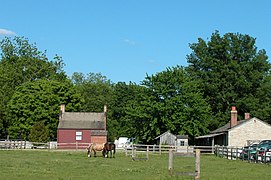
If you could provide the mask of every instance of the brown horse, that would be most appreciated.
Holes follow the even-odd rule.
[[[105,143],[104,145],[103,152],[103,156],[107,158],[108,156],[108,152],[110,152],[110,158],[112,158],[112,150],[113,152],[113,158],[115,158],[115,154],[116,146],[114,143]]]
[[[90,143],[88,147],[87,148],[87,153],[88,157],[91,157],[91,153],[93,150],[94,154],[94,157],[96,157],[96,151],[103,151],[105,143],[104,145],[104,143],[102,144]],[[105,158],[104,152],[103,155]]]

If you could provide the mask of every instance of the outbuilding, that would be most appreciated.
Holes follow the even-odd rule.
[[[180,146],[188,146],[188,136],[186,135],[175,135],[173,134],[169,131],[166,132],[156,137],[155,140],[158,143],[156,144],[163,145]]]

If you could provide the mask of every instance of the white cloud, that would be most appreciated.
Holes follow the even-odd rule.
[[[136,44],[135,41],[130,40],[128,39],[124,39],[123,41],[128,44],[131,45],[135,45]]]
[[[5,35],[3,36],[8,35],[15,35],[17,34],[9,30],[5,29],[0,29],[0,35]]]

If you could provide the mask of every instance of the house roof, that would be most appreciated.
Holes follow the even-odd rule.
[[[62,115],[62,119],[61,117],[58,126],[59,129],[99,129],[103,130],[105,126],[105,120],[104,122],[105,114],[103,113],[85,112],[64,112]]]
[[[252,118],[244,120],[237,121],[237,125],[233,126],[235,127],[230,128],[230,122],[223,126],[215,130],[210,132],[210,134],[205,135],[196,137],[196,139],[206,138],[213,137],[224,134],[231,130],[244,124],[250,121],[259,121],[271,127],[271,125],[255,117]]]
[[[230,126],[230,122],[225,125],[213,131],[211,131],[211,134],[219,133],[226,132],[230,129],[231,129]],[[242,124],[247,121],[250,121],[248,120],[239,120],[241,121],[237,121],[237,125],[235,126],[240,126]]]
[[[230,123],[228,123],[225,125],[213,131],[211,131],[211,134],[215,134],[219,133],[228,132],[228,131],[237,127],[243,124],[252,120],[255,120],[260,121],[265,124],[269,126],[271,125],[267,123],[262,121],[259,119],[255,117],[251,118],[250,119],[237,121],[237,125],[231,128],[230,127]]]

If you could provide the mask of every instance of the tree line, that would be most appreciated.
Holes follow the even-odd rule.
[[[195,141],[195,137],[206,134],[215,129],[227,123],[230,119],[229,113],[232,105],[236,105],[238,109],[238,115],[241,120],[245,112],[249,112],[253,116],[271,124],[271,90],[270,65],[265,49],[258,50],[256,46],[256,39],[250,36],[237,33],[227,33],[222,35],[216,30],[207,41],[201,38],[195,43],[189,44],[192,52],[186,56],[188,66],[166,67],[164,71],[151,75],[147,75],[139,84],[120,82],[115,83],[100,73],[92,73],[84,74],[80,72],[76,72],[69,78],[63,69],[65,64],[61,57],[57,55],[51,60],[47,59],[46,52],[39,51],[35,44],[31,44],[28,39],[23,37],[5,38],[1,40],[0,79],[0,138],[24,139],[34,141],[56,140],[57,127],[59,118],[59,104],[65,104],[67,111],[74,112],[78,111],[87,112],[102,112],[104,104],[108,106],[107,122],[108,140],[112,141],[120,136],[135,137],[137,142],[146,143],[152,143],[155,137],[169,130],[174,134],[182,134],[189,135],[191,142]]]

